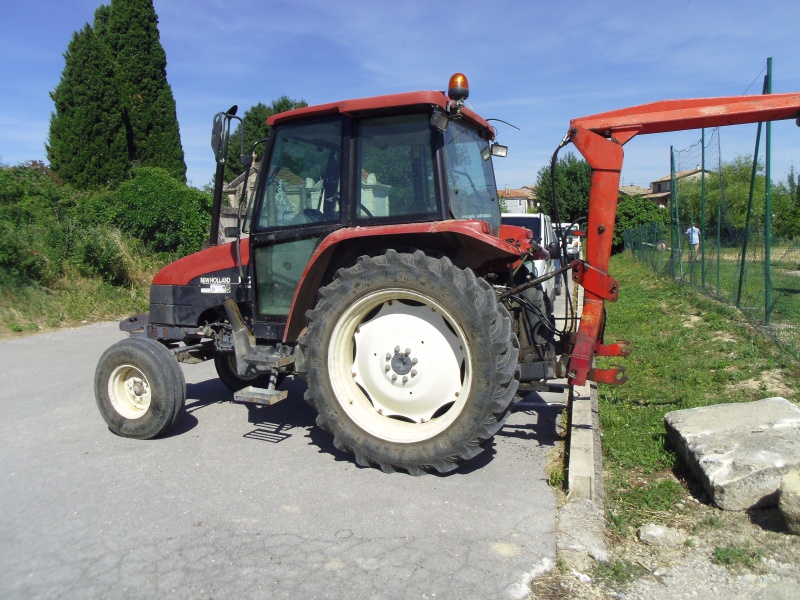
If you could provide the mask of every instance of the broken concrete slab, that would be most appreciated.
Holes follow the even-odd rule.
[[[786,523],[788,531],[795,535],[800,535],[800,471],[793,471],[783,476],[780,485],[779,504],[779,509]]]
[[[800,407],[783,398],[775,397],[747,403],[722,404],[670,412],[664,416],[668,440],[697,477],[716,506],[726,510],[739,510],[778,504],[778,488],[783,475],[800,468]]]

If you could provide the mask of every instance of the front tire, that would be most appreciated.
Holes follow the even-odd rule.
[[[307,313],[308,331],[299,341],[303,358],[298,368],[309,384],[306,399],[318,412],[317,425],[333,434],[335,447],[353,454],[361,466],[376,465],[388,473],[399,467],[415,475],[430,471],[447,472],[482,451],[481,444],[492,437],[505,423],[518,383],[515,377],[519,345],[510,328],[510,318],[489,284],[472,273],[455,267],[447,258],[432,258],[423,253],[405,254],[389,251],[384,256],[360,258],[354,267],[339,270],[331,283],[320,290],[317,306]]]
[[[127,338],[113,345],[102,356],[95,372],[95,395],[98,408],[109,428],[120,436],[139,439],[150,439],[166,433],[179,419],[185,407],[186,387],[183,373],[176,359],[168,349],[157,341],[145,338]]]

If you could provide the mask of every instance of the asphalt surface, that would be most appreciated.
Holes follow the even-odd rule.
[[[187,382],[187,412],[167,438],[145,441],[121,438],[108,431],[95,406],[92,381],[98,358],[109,345],[124,337],[113,322],[0,342],[0,449],[0,598],[524,598],[531,578],[555,563],[555,496],[547,486],[544,468],[555,439],[555,417],[563,406],[562,394],[526,396],[487,451],[451,475],[415,477],[359,467],[333,447],[331,437],[314,425],[314,412],[302,402],[303,381],[288,380],[289,399],[272,407],[251,407],[230,403],[231,394],[218,380],[212,363],[183,366]]]

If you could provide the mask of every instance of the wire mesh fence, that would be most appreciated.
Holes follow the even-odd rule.
[[[668,193],[652,199],[665,208],[663,223],[650,223],[624,232],[625,248],[654,269],[739,309],[741,315],[773,340],[795,359],[800,359],[800,241],[800,207],[800,178],[791,167],[785,181],[773,181],[770,168],[771,123],[758,123],[754,153],[749,157],[740,155],[731,161],[723,162],[719,129],[703,130],[699,141],[682,150],[671,149],[670,177],[658,181],[659,190],[669,178]],[[772,93],[772,59],[768,58],[762,93]],[[762,125],[765,130],[765,145],[761,153]]]
[[[716,192],[721,201],[715,205],[709,201],[705,215],[689,208],[680,214],[681,198],[687,196],[686,187],[678,184],[671,200],[678,205],[678,211],[673,210],[669,223],[649,223],[624,232],[625,249],[651,268],[672,278],[682,285],[688,285],[710,296],[740,309],[742,317],[768,336],[789,355],[800,361],[800,242],[792,239],[766,235],[764,214],[754,215],[737,227],[738,216],[725,199],[724,178],[710,176],[706,182],[709,194]],[[693,222],[701,232],[696,252],[688,234]]]

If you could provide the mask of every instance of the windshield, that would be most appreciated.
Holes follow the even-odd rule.
[[[488,141],[482,138],[478,131],[467,127],[459,121],[451,121],[445,132],[445,152],[447,171],[447,182],[451,209],[454,219],[479,219],[487,222],[493,235],[499,235],[500,215],[498,197]]]

